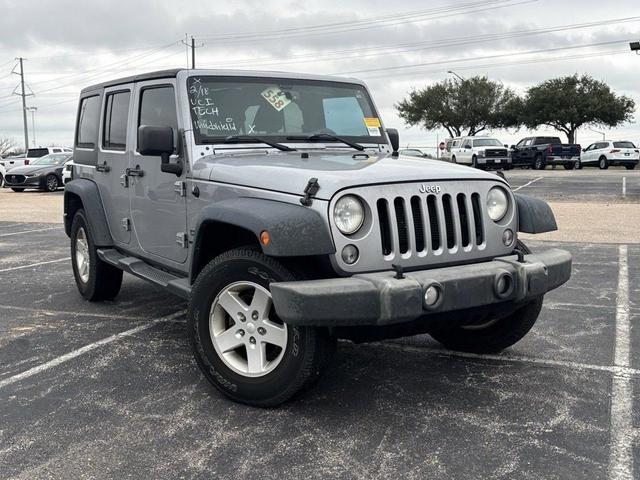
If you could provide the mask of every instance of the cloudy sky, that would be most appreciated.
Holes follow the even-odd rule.
[[[36,107],[35,124],[37,144],[72,144],[77,95],[83,86],[126,75],[187,65],[184,33],[196,36],[198,67],[274,70],[355,76],[368,82],[386,124],[400,128],[402,144],[433,146],[446,132],[425,132],[417,128],[407,128],[395,113],[394,105],[412,90],[449,77],[448,69],[462,76],[486,75],[522,93],[530,85],[555,76],[584,72],[607,82],[618,93],[633,97],[640,109],[640,58],[629,51],[628,42],[640,39],[640,3],[636,0],[597,1],[593,0],[398,0],[325,0],[318,2],[275,0],[194,1],[140,0],[79,1],[65,0],[0,0],[0,136],[10,136],[23,143],[21,98],[11,95],[20,78],[11,73],[17,56],[24,56],[30,107]],[[606,133],[607,137],[640,141],[640,125],[633,123]],[[529,132],[495,131],[503,143],[512,143]],[[577,139],[584,145],[601,138],[600,134],[582,128]]]

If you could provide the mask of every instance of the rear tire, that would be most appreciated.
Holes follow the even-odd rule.
[[[454,154],[451,158],[451,162],[455,164],[457,163],[457,160]]]
[[[272,407],[281,404],[314,382],[330,359],[336,340],[326,329],[287,325],[278,318],[272,305],[269,284],[276,281],[293,281],[297,279],[294,274],[277,261],[250,247],[231,250],[215,258],[199,274],[193,288],[188,317],[188,331],[195,359],[208,381],[223,394],[238,402],[261,407]]]
[[[608,169],[609,166],[606,157],[603,156],[599,158],[598,165],[601,170],[605,170]]]
[[[123,271],[100,260],[89,229],[84,210],[80,208],[74,216],[70,232],[72,265],[77,288],[82,296],[87,300],[91,301],[110,300],[116,297],[121,288]]]
[[[631,164],[629,165],[625,165],[625,168],[628,170],[634,170],[636,166],[635,164]]]
[[[581,161],[582,160],[578,160],[578,161],[576,165],[576,169],[580,170],[583,169],[583,165]]]
[[[538,170],[543,170],[547,167],[541,154],[537,154],[535,158],[533,166],[533,169]]]
[[[472,165],[470,165],[474,168],[478,168],[477,156],[476,158],[475,154],[473,157],[472,155]]]
[[[576,168],[576,163],[569,163],[567,164],[563,164],[564,169],[567,170],[572,170]]]
[[[474,353],[497,353],[513,345],[523,338],[531,329],[537,320],[543,304],[543,295],[519,307],[515,312],[503,318],[483,320],[482,324],[459,326],[449,329],[431,332],[431,336],[448,349]],[[531,252],[522,242],[518,241],[517,247],[526,254]]]

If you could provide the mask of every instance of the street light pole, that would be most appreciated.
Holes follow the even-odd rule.
[[[31,112],[32,125],[33,139],[32,137],[33,145],[35,148],[37,145],[36,139],[35,118],[35,112],[37,112],[37,107],[28,107],[25,109]]]
[[[450,74],[451,74],[457,77],[459,80],[464,81],[465,79],[461,76],[455,72],[451,70],[450,70],[446,72]]]
[[[602,137],[603,142],[606,138],[606,136],[605,132],[598,131],[594,129],[590,128],[589,129],[589,130],[595,133],[602,135],[603,139]]]

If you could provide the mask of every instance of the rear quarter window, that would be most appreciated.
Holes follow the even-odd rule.
[[[100,109],[100,96],[96,95],[82,99],[78,113],[76,146],[82,148],[95,148],[97,140]]]

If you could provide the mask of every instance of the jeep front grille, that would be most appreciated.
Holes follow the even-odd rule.
[[[511,207],[503,220],[497,223],[492,221],[486,213],[486,201],[488,192],[494,185],[506,186],[501,180],[484,179],[431,181],[423,183],[405,183],[363,186],[343,190],[332,199],[329,206],[330,213],[340,197],[350,194],[361,198],[366,208],[365,221],[361,230],[352,235],[344,235],[331,223],[336,252],[333,258],[334,263],[343,273],[353,273],[389,270],[396,264],[408,269],[427,268],[443,265],[472,262],[512,253],[513,245],[505,246],[502,239],[505,228],[517,232],[517,213],[514,197],[510,195]],[[358,248],[360,255],[355,264],[347,264],[342,261],[341,252],[348,244]]]
[[[392,201],[382,198],[377,201],[378,226],[380,230],[381,248],[383,256],[406,256],[412,254],[424,254],[430,252],[438,252],[444,245],[450,251],[483,245],[484,235],[479,193],[469,195],[462,193],[455,195],[455,200],[451,194],[447,193],[440,197],[430,194],[426,198],[415,195],[407,199],[403,197],[395,197]]]

